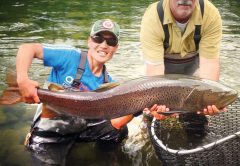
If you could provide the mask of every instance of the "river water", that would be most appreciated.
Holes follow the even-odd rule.
[[[145,75],[144,74],[143,62],[141,58],[141,48],[139,40],[140,20],[146,8],[154,0],[130,0],[126,1],[108,0],[70,0],[66,1],[60,0],[51,1],[45,0],[36,1],[26,0],[0,0],[0,59],[0,93],[6,87],[5,78],[6,69],[10,67],[14,67],[17,48],[21,43],[32,42],[66,44],[85,49],[87,39],[92,23],[98,19],[107,18],[113,19],[121,25],[121,32],[120,47],[113,59],[107,64],[108,70],[116,80],[127,80]],[[93,143],[81,143],[75,145],[67,159],[67,165],[89,165],[93,166],[98,165],[102,166],[111,165],[134,165],[138,166],[153,165],[162,165],[156,156],[150,141],[146,132],[146,126],[141,117],[137,117],[129,125],[129,138],[118,148],[114,150],[101,149]],[[28,105],[20,104],[13,107],[0,107],[0,165],[34,165],[30,160],[30,154],[25,149],[23,145],[24,138],[29,129],[37,105]],[[219,10],[223,19],[223,36],[220,55],[221,59],[221,76],[220,81],[231,86],[239,91],[240,87],[239,81],[240,71],[238,67],[240,64],[240,2],[239,0],[212,0]],[[42,67],[41,61],[35,60],[31,67],[30,74],[31,78],[38,81],[42,85],[49,72],[49,68]]]

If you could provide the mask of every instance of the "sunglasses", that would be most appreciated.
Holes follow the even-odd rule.
[[[115,47],[118,43],[118,39],[116,38],[104,38],[103,36],[99,35],[95,35],[91,36],[91,39],[96,43],[100,44],[105,41],[106,41],[106,43],[110,46]]]

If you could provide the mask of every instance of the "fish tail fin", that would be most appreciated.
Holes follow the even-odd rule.
[[[6,89],[3,93],[0,99],[0,105],[9,105],[16,104],[22,102],[22,98],[18,88],[10,87]]]
[[[5,90],[3,92],[0,98],[0,105],[9,105],[16,104],[22,102],[22,98],[20,93],[16,79],[16,72],[12,70],[9,69],[7,72],[7,76],[6,79],[8,86],[9,87]]]

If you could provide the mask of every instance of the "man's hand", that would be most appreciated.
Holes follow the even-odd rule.
[[[206,106],[208,107],[204,109],[201,111],[196,112],[199,114],[210,115],[211,116],[219,114],[221,112],[226,112],[227,110],[228,109],[224,108],[221,110],[220,110],[214,105],[209,105],[211,106]]]
[[[37,94],[37,88],[39,87],[38,82],[30,80],[31,79],[25,79],[27,80],[19,81],[18,80],[18,84],[20,92],[22,96],[24,102],[30,104],[36,103],[40,103],[40,100]]]

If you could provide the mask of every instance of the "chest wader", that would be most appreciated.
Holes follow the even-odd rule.
[[[180,74],[191,75],[195,75],[197,70],[199,67],[199,55],[198,53],[199,45],[201,38],[201,25],[195,25],[194,40],[196,51],[193,53],[188,54],[183,58],[178,54],[165,54],[164,56],[165,74]],[[200,115],[193,113],[186,113],[184,114],[180,114],[179,117],[179,121],[182,122],[183,126],[188,134],[190,135],[194,135],[195,134],[201,136],[205,135],[207,130],[206,130],[208,122],[206,117],[204,115]],[[157,9],[160,20],[164,31],[165,37],[163,44],[164,44],[164,50],[166,50],[169,46],[169,33],[168,24],[163,24],[164,20],[164,13],[162,5],[164,0],[160,0],[160,1],[157,6]],[[203,18],[204,12],[204,0],[199,0],[200,7],[202,16]]]
[[[51,113],[52,111],[47,110],[44,106],[40,105],[39,106],[33,119],[33,124],[32,124],[30,132],[27,135],[24,144],[25,146],[29,145],[29,140],[32,135],[43,137],[66,137],[64,138],[75,135],[77,134],[63,134],[55,132],[57,130],[58,126],[56,126],[52,125],[52,128],[54,131],[39,131],[37,126],[42,116],[41,116],[43,113],[50,116],[49,117],[49,118],[53,118],[57,116],[57,114],[53,113],[55,112]],[[81,86],[81,81],[80,81],[85,70],[85,65],[87,61],[87,52],[84,51],[83,50],[80,59],[80,61],[79,65],[77,69],[76,77],[73,82],[72,85],[73,88],[79,88],[80,84]],[[103,67],[104,81],[104,83],[108,83],[109,82],[108,77],[108,75],[105,64]],[[86,123],[86,121],[84,120],[79,123]],[[44,118],[47,118],[47,116],[44,116]],[[43,112],[45,111],[46,113]]]
[[[181,54],[165,54],[164,56],[165,74],[180,74],[193,75],[199,67],[199,56],[197,52],[198,51],[201,38],[201,25],[195,25],[194,42],[195,42],[196,52],[194,53],[187,54],[183,59],[180,55]],[[169,46],[169,33],[168,24],[163,24],[164,20],[164,13],[162,3],[163,5],[163,0],[160,0],[160,1],[157,6],[157,11],[164,31],[165,37],[163,44],[164,44],[164,50],[166,50]],[[204,10],[204,0],[199,0],[201,11],[202,16],[203,18]]]
[[[196,72],[199,67],[199,57],[198,53],[194,53],[196,54],[190,54],[194,56],[191,57],[182,59],[171,59],[167,57],[169,56],[173,57],[173,55],[165,55],[164,60],[165,70],[165,74],[179,74],[192,75],[196,74]],[[181,56],[179,55],[174,55],[179,57]]]
[[[100,120],[104,122],[95,124],[97,125],[89,124],[95,120],[90,120],[78,118],[78,121],[82,120],[85,122],[84,127],[80,121],[80,123],[75,121],[75,117],[64,117],[58,118],[64,122],[58,123],[58,119],[54,119],[48,120],[45,125],[50,128],[48,129],[40,128],[44,126],[38,125],[45,119],[50,119],[48,118],[41,118],[41,113],[42,109],[39,107],[39,113],[36,114],[32,125],[31,130],[27,137],[25,144],[26,148],[32,152],[32,156],[34,161],[34,165],[65,165],[66,156],[75,142],[82,141],[80,142],[93,141],[103,143],[104,148],[111,143],[113,145],[117,145],[128,135],[128,130],[126,125],[120,130],[115,129],[111,124],[110,120]],[[73,82],[73,86],[78,88],[81,84],[80,80],[84,72],[84,68],[86,63],[87,54],[83,52],[81,57],[79,66],[77,70],[77,74],[76,78]],[[104,83],[109,82],[108,75],[106,71],[106,67],[104,67]],[[77,127],[77,130],[73,130],[74,127]],[[49,122],[51,121],[55,122],[52,124]],[[61,130],[60,127],[61,127],[66,130]]]

